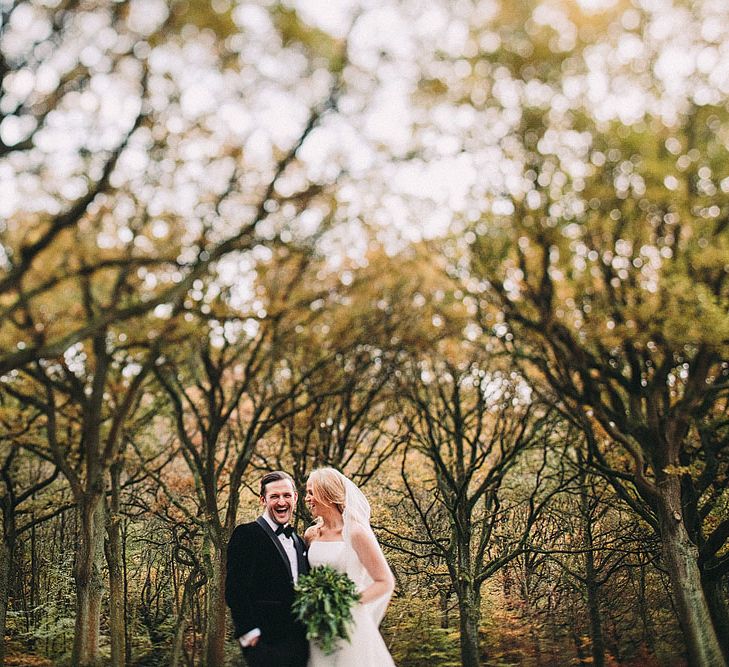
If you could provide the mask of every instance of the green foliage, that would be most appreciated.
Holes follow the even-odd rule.
[[[310,573],[299,578],[296,587],[296,597],[292,608],[295,615],[306,627],[307,639],[314,640],[326,654],[330,654],[335,650],[338,639],[349,640],[349,627],[352,622],[352,607],[360,599],[354,583],[346,574],[338,572],[329,566],[321,566],[312,569]]]
[[[461,664],[458,632],[454,629],[445,629],[438,627],[427,627],[416,625],[410,629],[407,643],[399,646],[393,654],[396,664],[402,667],[424,667],[430,665],[437,665],[441,667],[456,667]]]
[[[452,627],[442,628],[437,606],[432,598],[420,597],[418,591],[422,595],[422,588],[409,590],[407,594],[392,600],[383,624],[382,631],[395,662],[400,667],[424,667],[435,665],[442,667],[455,667],[461,664],[460,653],[459,634],[457,629]]]

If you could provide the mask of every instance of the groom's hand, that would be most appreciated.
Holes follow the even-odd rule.
[[[256,628],[241,636],[237,638],[242,648],[246,648],[255,647],[259,641],[261,633],[260,629]]]

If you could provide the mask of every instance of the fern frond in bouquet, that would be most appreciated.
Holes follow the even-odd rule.
[[[358,601],[360,596],[353,581],[344,573],[338,572],[329,565],[314,567],[308,574],[300,576],[295,586],[295,597],[292,609],[295,617],[305,625],[307,639],[312,640],[328,655],[334,651],[338,640],[349,640],[349,628],[352,622],[352,608]]]

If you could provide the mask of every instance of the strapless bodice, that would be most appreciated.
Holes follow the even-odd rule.
[[[310,566],[315,567],[323,565],[328,565],[340,572],[346,572],[345,551],[345,543],[342,541],[327,541],[315,540],[310,545],[308,551],[308,557]]]

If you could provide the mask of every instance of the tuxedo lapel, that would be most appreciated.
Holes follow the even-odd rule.
[[[263,529],[267,536],[271,539],[280,555],[287,569],[290,578],[293,582],[293,576],[289,559],[279,539],[266,520],[262,517],[258,517],[255,522]],[[298,555],[298,548],[297,553]]]

